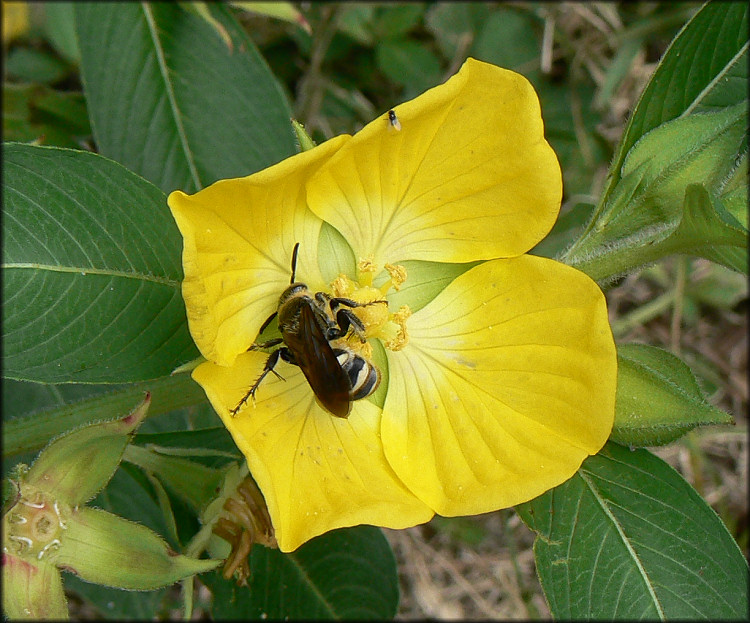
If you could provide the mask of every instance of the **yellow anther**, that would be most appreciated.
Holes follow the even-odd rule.
[[[407,280],[407,272],[405,267],[401,265],[395,265],[386,263],[384,267],[391,277],[390,282],[384,285],[392,286],[396,291],[400,290],[401,285]]]
[[[395,335],[384,342],[384,346],[390,350],[395,351],[403,349],[409,341],[408,334],[406,327],[406,321],[410,316],[412,312],[408,306],[404,305],[391,317],[390,321],[396,328]]]
[[[373,257],[371,256],[365,258],[360,258],[357,267],[358,278],[360,283],[365,286],[371,286],[374,275],[377,271]]]
[[[360,258],[357,267],[358,273],[374,273],[376,270],[373,257],[371,256],[365,258]]]
[[[371,283],[375,268],[371,258],[358,262],[360,278],[358,283],[342,273],[331,284],[331,296],[336,297],[348,298],[361,304],[366,304],[375,301],[384,301],[391,287],[398,290],[407,278],[406,268],[400,265],[386,264],[384,268],[390,276],[389,280],[378,288],[372,287]],[[402,349],[409,341],[406,322],[411,313],[409,306],[403,306],[395,313],[390,313],[387,303],[356,306],[351,310],[361,321],[364,326],[366,339],[377,338],[381,340],[386,348],[395,351]],[[371,346],[361,342],[357,336],[351,334],[346,338],[347,346],[366,358],[371,356]]]
[[[351,298],[352,293],[357,287],[356,283],[351,280],[350,278],[342,274],[331,283],[331,290],[334,297],[340,297]]]

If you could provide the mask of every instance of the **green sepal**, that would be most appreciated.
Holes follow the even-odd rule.
[[[42,450],[24,478],[27,484],[44,493],[71,506],[85,503],[104,487],[116,470],[125,449],[135,431],[146,416],[151,399],[147,393],[146,399],[125,417],[82,427],[58,437]]]
[[[732,214],[726,210],[720,201],[713,198],[702,184],[692,184],[686,187],[682,219],[672,234],[655,247],[665,254],[669,252],[689,253],[709,259],[741,273],[748,274],[748,234]]]
[[[139,590],[151,590],[168,585],[194,574],[212,570],[224,561],[218,560],[200,560],[175,553],[161,537],[147,527],[127,520],[105,511],[88,507],[83,507],[71,513],[64,538],[57,554],[56,561],[58,566],[73,573],[87,581],[117,588]]]
[[[67,433],[52,441],[39,455],[24,479],[28,484],[45,493],[72,506],[85,503],[96,495],[109,481],[120,463],[124,451],[133,434],[145,417],[152,398],[147,394],[144,401],[123,418],[86,426]]]
[[[748,152],[746,151],[739,159],[736,167],[727,178],[725,183],[722,185],[721,198],[725,208],[741,225],[745,229],[749,228],[748,208]]]
[[[747,179],[746,157],[747,101],[716,112],[695,114],[663,123],[640,139],[631,149],[624,161],[619,181],[583,237],[566,253],[564,261],[582,270],[598,281],[604,281],[674,253],[688,253],[702,256],[742,272],[746,272],[747,231],[744,227],[742,210],[736,210],[739,220],[722,205],[725,198],[733,208],[743,193],[737,190]],[[691,220],[695,220],[696,197],[691,187],[704,187],[707,198],[700,207],[700,219],[710,225],[710,229],[689,227]],[[717,253],[712,249],[717,243],[724,247]]]
[[[174,493],[198,511],[202,510],[215,496],[220,487],[223,477],[223,471],[210,468],[185,458],[174,456],[159,452],[158,448],[151,447],[145,448],[135,445],[131,445],[126,449],[124,459],[136,465],[145,471],[155,476]]]
[[[175,368],[171,373],[171,377],[178,374],[192,372],[196,368],[202,363],[206,361],[205,357],[200,356],[185,363]]]
[[[676,356],[659,348],[637,344],[618,345],[618,378],[615,417],[611,440],[633,447],[662,445],[673,441],[697,426],[715,424],[730,424],[735,422],[730,415],[708,403],[690,369]]]
[[[309,135],[302,124],[295,119],[291,119],[292,126],[299,146],[299,151],[307,151],[315,147],[316,145],[313,139]]]
[[[3,553],[2,593],[3,613],[9,620],[25,619],[32,620],[68,620],[67,604],[63,590],[60,572],[55,565],[43,560],[33,561],[18,557],[8,553]]]

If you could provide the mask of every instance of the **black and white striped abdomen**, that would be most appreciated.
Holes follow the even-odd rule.
[[[350,382],[350,390],[349,394],[351,400],[358,400],[366,397],[373,393],[378,387],[380,380],[380,374],[376,367],[363,357],[348,349],[334,348],[334,353],[342,368],[346,372]]]

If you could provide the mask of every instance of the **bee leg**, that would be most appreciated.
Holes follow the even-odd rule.
[[[284,380],[282,376],[274,369],[279,359],[279,357],[283,355],[282,351],[286,351],[286,348],[280,348],[271,353],[267,359],[263,369],[260,375],[234,409],[230,411],[231,415],[234,417],[251,396],[254,400],[255,393],[263,380],[270,372],[276,375],[279,379]]]
[[[375,300],[363,303],[358,302],[348,298],[340,297],[330,297],[322,293],[317,293],[316,298],[319,294],[326,298],[330,306],[331,311],[335,314],[341,305],[352,308],[364,307],[376,304],[388,304],[387,300]]]
[[[345,336],[350,329],[357,335],[362,343],[366,341],[364,324],[350,309],[346,309],[341,306],[352,308],[363,307],[375,304],[387,304],[386,300],[377,300],[364,303],[360,303],[350,299],[341,297],[329,298],[325,297],[324,293],[317,293],[326,298],[327,302],[330,307],[331,313],[335,316],[338,327],[333,327],[328,330],[328,339],[337,339]]]
[[[337,339],[343,337],[348,333],[350,329],[357,335],[362,343],[366,341],[364,324],[351,310],[345,309],[339,309],[336,313],[336,322],[338,326],[329,331],[328,339]]]
[[[273,319],[277,316],[277,312],[275,311],[267,318],[261,326],[258,332],[258,335],[262,334],[265,329],[266,329]]]
[[[274,338],[274,339],[261,343],[255,343],[251,345],[248,349],[248,351],[255,350],[260,350],[270,348],[279,345],[284,341],[280,338]]]

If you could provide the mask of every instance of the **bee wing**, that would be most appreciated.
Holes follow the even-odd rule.
[[[320,326],[310,305],[303,305],[301,309],[298,333],[284,333],[283,337],[287,346],[293,353],[297,364],[301,369],[318,400],[329,412],[338,417],[347,417],[350,410],[350,383],[347,374],[342,368]]]

